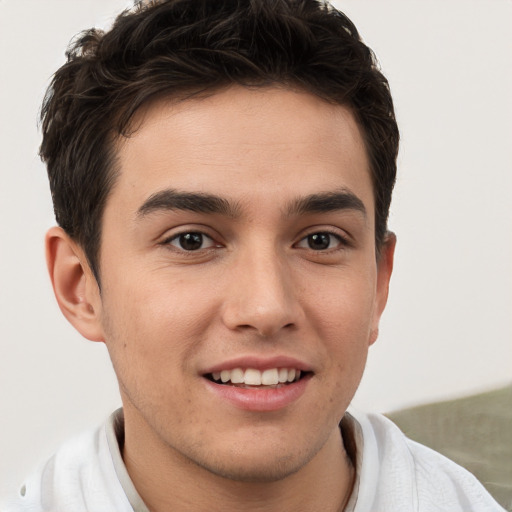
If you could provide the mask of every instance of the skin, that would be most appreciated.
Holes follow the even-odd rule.
[[[135,134],[118,142],[119,176],[105,207],[100,258],[101,293],[81,249],[59,228],[51,229],[47,237],[48,264],[58,302],[65,315],[86,338],[106,343],[118,378],[125,413],[126,437],[123,457],[136,487],[151,511],[176,510],[342,510],[351,490],[354,469],[347,461],[338,425],[360,382],[369,347],[377,338],[379,319],[386,304],[395,240],[390,234],[377,260],[374,238],[374,197],[366,153],[358,125],[348,108],[327,103],[307,93],[277,88],[250,90],[234,87],[205,98],[176,102],[160,100],[140,111]],[[211,392],[203,375],[207,368],[240,356],[266,358],[285,355],[307,364],[312,373],[302,396],[282,409],[262,412],[242,410]],[[230,211],[208,213],[154,206],[143,210],[151,196],[167,190],[215,195],[229,203]],[[357,197],[366,211],[350,206],[326,212],[298,211],[290,206],[309,195],[340,191]],[[200,249],[187,252],[180,243],[179,233],[204,233]],[[329,233],[325,250],[310,244],[314,233]]]

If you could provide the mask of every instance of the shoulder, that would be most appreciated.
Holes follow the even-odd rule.
[[[2,512],[40,512],[44,511],[61,512],[104,512],[105,510],[132,511],[116,475],[105,432],[105,425],[93,430],[87,431],[65,442],[52,457],[42,464],[22,485],[16,494],[3,505]]]
[[[355,512],[363,512],[374,510],[396,512],[400,511],[437,512],[499,512],[504,511],[488,493],[476,478],[460,466],[438,453],[407,438],[396,425],[382,415],[355,413],[351,412],[359,426],[362,444],[360,484],[361,502],[365,502],[365,493],[368,508],[363,507],[355,508]]]

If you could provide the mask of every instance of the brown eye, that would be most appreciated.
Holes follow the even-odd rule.
[[[184,251],[196,251],[202,249],[208,248],[214,246],[214,242],[211,238],[204,234],[199,232],[186,232],[177,235],[171,238],[167,243],[175,247]]]
[[[309,248],[315,250],[325,250],[329,248],[331,241],[332,236],[328,233],[315,233],[307,237],[307,243]]]
[[[297,247],[303,249],[309,249],[315,251],[322,251],[336,249],[347,245],[347,243],[340,235],[328,232],[315,232],[308,235],[298,242]]]
[[[203,236],[199,233],[187,233],[179,236],[178,240],[181,247],[186,250],[191,251],[197,250],[201,248],[203,241]]]

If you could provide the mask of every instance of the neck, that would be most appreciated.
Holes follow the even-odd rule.
[[[325,512],[342,512],[351,494],[354,477],[354,468],[345,450],[340,430],[336,428],[315,456],[298,471],[280,480],[268,482],[245,482],[228,479],[212,473],[185,458],[156,437],[143,435],[139,430],[128,427],[125,432],[125,442],[123,456],[128,472],[139,494],[151,512],[162,512],[170,510],[220,510],[227,512],[243,510],[249,512],[261,511],[274,512],[285,510],[321,510]]]

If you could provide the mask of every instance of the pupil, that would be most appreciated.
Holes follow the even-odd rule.
[[[330,235],[327,233],[319,233],[308,236],[308,244],[311,249],[320,250],[324,250],[328,248],[330,243]]]
[[[203,236],[199,233],[188,233],[180,235],[179,240],[180,244],[183,249],[191,251],[195,250],[200,249],[203,241]]]

